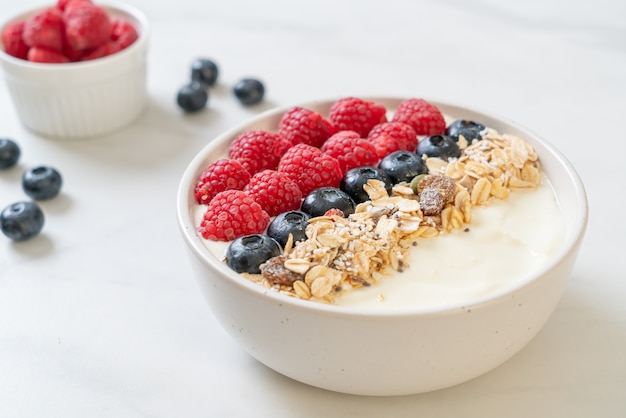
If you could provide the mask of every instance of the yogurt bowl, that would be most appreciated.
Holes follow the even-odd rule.
[[[0,63],[5,81],[18,116],[23,125],[33,131],[56,140],[76,140],[98,137],[112,133],[135,121],[144,110],[147,100],[147,57],[149,34],[149,24],[145,15],[134,7],[120,3],[109,3],[101,5],[111,18],[120,18],[132,24],[139,38],[122,51],[100,58],[86,61],[63,63],[46,63],[32,62],[14,57],[6,53],[4,46],[0,42]],[[40,8],[11,18],[2,25],[1,30],[11,23],[25,20],[44,9]]]
[[[212,140],[191,162],[182,176],[177,199],[178,221],[182,236],[190,255],[191,265],[203,296],[223,328],[252,356],[275,371],[306,384],[333,391],[362,395],[401,395],[421,393],[449,387],[477,377],[497,367],[521,350],[539,331],[549,318],[561,298],[574,265],[587,223],[587,202],[584,188],[574,169],[560,152],[533,132],[498,116],[446,103],[430,102],[452,119],[472,119],[496,130],[523,138],[536,150],[544,174],[551,184],[562,215],[563,237],[553,256],[540,268],[490,293],[434,306],[404,306],[394,309],[371,309],[366,306],[324,304],[295,298],[264,287],[247,279],[232,270],[209,248],[198,230],[197,205],[193,192],[197,179],[208,164],[226,155],[231,141],[242,132],[254,129],[276,131],[285,108],[266,112]],[[299,105],[326,115],[335,99]],[[393,112],[403,98],[372,98]],[[418,275],[419,266],[411,266],[403,275]],[[494,260],[484,259],[475,262],[488,264]]]

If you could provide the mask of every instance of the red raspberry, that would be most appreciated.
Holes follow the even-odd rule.
[[[297,184],[301,191],[303,196],[320,187],[338,187],[340,181],[343,175],[338,161],[334,157],[322,153],[321,149],[305,144],[297,144],[288,150],[282,158],[278,166],[278,171],[285,173]]]
[[[367,101],[353,97],[348,97],[339,100],[332,105],[329,112],[329,121],[333,124],[337,131],[350,130],[357,132],[361,137],[365,138],[371,129],[376,125],[387,121],[386,116],[386,107],[372,101]]]
[[[293,145],[303,143],[314,146],[319,148],[335,131],[333,125],[320,114],[312,110],[300,107],[293,107],[284,113],[279,124],[279,134],[288,140]]]
[[[353,131],[340,131],[329,138],[324,144],[321,149],[324,154],[331,155],[337,159],[344,175],[349,169],[365,166],[375,166],[378,162],[379,158],[375,147],[366,139],[360,137],[359,134]]]
[[[109,41],[86,54],[79,59],[83,61],[91,60],[108,56],[120,51],[121,47],[117,43],[113,41]]]
[[[291,145],[288,141],[278,134],[272,132],[260,130],[251,130],[243,133],[234,139],[229,148],[229,158],[238,160],[252,175],[265,169],[276,169],[280,160],[283,155]]]
[[[405,123],[411,126],[418,135],[425,135],[430,136],[443,134],[446,128],[446,124],[443,116],[437,107],[422,99],[407,99],[399,105],[393,117],[392,121]]]
[[[57,2],[57,6],[60,10],[64,11],[70,3],[75,2],[87,2],[91,3],[91,0],[58,0]]]
[[[206,239],[217,241],[230,241],[242,236],[252,234],[262,233],[269,223],[270,217],[254,199],[245,192],[238,190],[227,190],[219,193],[211,200],[200,224],[199,232]]]
[[[194,194],[198,203],[203,204],[208,204],[214,196],[223,191],[232,189],[239,190],[243,190],[250,180],[251,176],[241,163],[236,160],[220,159],[209,165],[201,175],[195,187]]]
[[[59,52],[52,50],[40,47],[31,47],[28,52],[27,59],[32,62],[47,63],[65,63],[70,62],[66,56]]]
[[[414,152],[417,146],[418,140],[415,130],[408,124],[397,122],[387,122],[375,126],[369,133],[368,138],[372,144],[376,149],[379,158],[381,159],[395,151],[402,150]]]
[[[55,7],[50,7],[36,14],[25,22],[23,34],[23,39],[26,44],[31,47],[40,47],[59,52],[63,51],[64,22],[61,10]]]
[[[285,173],[272,170],[264,170],[255,174],[243,190],[253,197],[270,216],[275,216],[281,213],[299,209],[301,204],[302,194],[297,184]]]
[[[25,22],[23,21],[19,21],[7,25],[2,32],[1,39],[6,53],[17,58],[26,60],[29,48],[23,40],[23,33]]]
[[[119,45],[120,49],[124,49],[133,43],[138,39],[138,34],[134,26],[130,22],[118,18],[116,18],[111,20],[112,28],[111,39]]]
[[[65,19],[65,31],[69,44],[76,50],[87,50],[94,49],[102,45],[111,39],[111,35],[112,29],[109,17],[105,9],[89,2],[81,1],[74,1],[67,4],[63,15]]]

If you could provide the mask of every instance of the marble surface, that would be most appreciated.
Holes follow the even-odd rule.
[[[576,1],[542,0],[353,1],[175,1],[127,0],[147,14],[153,27],[149,57],[149,107],[137,122],[117,134],[85,142],[56,142],[33,134],[20,126],[4,83],[0,84],[0,135],[16,138],[24,150],[19,167],[0,173],[0,206],[25,198],[18,183],[23,168],[42,163],[58,166],[66,180],[62,196],[42,204],[48,220],[43,235],[19,245],[0,235],[0,417],[448,417],[626,417],[626,267],[621,259],[626,243],[626,227],[621,215],[626,202],[619,186],[626,183],[622,160],[626,150],[626,3],[620,0]],[[504,115],[538,132],[561,150],[578,170],[586,186],[590,204],[589,229],[565,295],[548,324],[524,350],[496,370],[465,384],[432,393],[401,397],[357,397],[328,392],[296,383],[262,366],[241,350],[215,322],[194,281],[176,224],[175,197],[180,175],[196,152],[219,133],[270,107],[344,95],[368,96],[385,95],[413,96],[455,102]],[[183,115],[175,105],[175,92],[187,80],[189,61],[198,56],[214,57],[222,69],[219,85],[212,90],[209,109],[196,115]],[[229,87],[243,76],[257,76],[267,84],[267,100],[259,106],[244,109],[234,100]],[[0,2],[0,16],[7,17],[46,1]]]

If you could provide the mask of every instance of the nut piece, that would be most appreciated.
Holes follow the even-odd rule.
[[[271,258],[261,265],[260,268],[262,276],[272,285],[285,285],[290,286],[297,280],[302,280],[304,275],[293,272],[285,267],[285,255],[281,255]]]
[[[431,216],[441,213],[446,204],[450,203],[454,198],[457,185],[451,177],[441,174],[435,175],[428,175],[421,179],[418,184],[419,198],[420,207],[424,215]]]

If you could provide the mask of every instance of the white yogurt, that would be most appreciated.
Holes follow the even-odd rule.
[[[510,193],[508,200],[493,199],[488,207],[475,207],[472,211],[472,222],[461,229],[432,238],[419,239],[417,247],[411,248],[408,258],[410,267],[402,273],[392,272],[389,277],[376,285],[351,291],[336,299],[335,304],[341,306],[386,310],[420,307],[427,309],[467,303],[514,285],[521,280],[548,263],[558,252],[563,242],[565,226],[560,209],[550,185],[545,181],[537,190],[523,194]],[[205,245],[218,258],[222,258],[229,243],[205,240]],[[197,212],[198,225],[202,215],[202,207]]]
[[[347,293],[336,300],[337,305],[381,310],[418,307],[435,308],[464,303],[489,295],[511,286],[548,263],[558,252],[563,242],[565,227],[559,206],[550,185],[544,183],[535,191],[523,194],[511,193],[506,201],[494,199],[488,207],[475,207],[472,212],[472,223],[463,228],[434,238],[419,239],[416,247],[411,249],[408,259],[410,267],[402,273],[395,273],[377,285]]]

